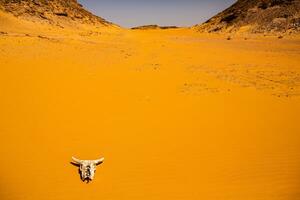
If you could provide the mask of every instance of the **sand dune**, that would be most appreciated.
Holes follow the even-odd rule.
[[[65,199],[156,199],[285,200],[299,200],[300,150],[300,126],[298,116],[300,112],[300,38],[296,35],[282,38],[251,36],[247,38],[236,36],[227,41],[227,35],[210,35],[200,34],[188,29],[134,31],[110,28],[93,28],[87,25],[81,29],[63,28],[23,21],[5,13],[1,13],[8,20],[0,21],[0,133],[1,137],[0,148],[0,199],[7,200]],[[76,167],[70,164],[72,155],[87,160],[104,156],[106,160],[97,170],[95,180],[87,184],[81,181]]]

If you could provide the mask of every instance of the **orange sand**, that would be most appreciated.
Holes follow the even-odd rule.
[[[16,22],[9,22],[16,26],[7,25],[2,21],[0,25],[8,34],[0,35],[0,132],[1,136],[0,151],[0,200],[13,200],[122,199],[157,199],[247,200],[296,200],[300,198],[300,65],[300,41],[299,37],[278,39],[270,37],[245,38],[238,37],[228,41],[225,35],[213,36],[201,35],[187,29],[155,31],[101,30],[81,31],[46,29],[44,25],[35,30],[30,26],[22,30]],[[77,168],[69,163],[71,156],[87,159],[95,159],[104,156],[106,160],[97,170],[95,180],[88,184],[81,182]]]

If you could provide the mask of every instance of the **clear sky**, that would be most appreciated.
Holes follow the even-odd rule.
[[[234,0],[78,0],[82,5],[95,14],[121,26],[128,27],[151,24],[165,25],[188,26],[195,25],[208,19],[214,15],[228,7],[236,1]]]

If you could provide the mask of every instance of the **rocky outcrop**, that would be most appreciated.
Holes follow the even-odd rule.
[[[300,32],[300,0],[238,0],[236,3],[227,9],[213,17],[204,23],[194,26],[195,29],[200,32],[207,32],[211,33],[218,32],[239,32],[262,33],[296,33]]]
[[[17,17],[25,18],[26,19],[41,20],[47,22],[51,24],[57,24],[58,21],[63,21],[78,22],[84,24],[100,25],[109,26],[113,24],[100,17],[94,15],[88,11],[80,4],[75,0],[0,0],[0,9],[4,11],[12,14]]]
[[[133,30],[148,30],[163,29],[175,29],[180,27],[174,26],[167,26],[151,25],[145,25],[143,26],[139,26],[131,28]]]

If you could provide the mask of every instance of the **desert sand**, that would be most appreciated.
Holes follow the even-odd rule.
[[[1,13],[0,28],[0,132],[1,136],[0,149],[0,199],[9,200],[126,199],[150,199],[257,200],[296,200],[300,198],[300,125],[299,121],[300,105],[300,36],[294,35],[279,39],[275,36],[247,35],[230,36],[225,34],[206,35],[198,33],[191,29],[157,30],[129,30],[118,28],[99,28],[83,27],[79,29],[63,28],[26,21]],[[95,180],[87,184],[81,181],[76,167],[70,164],[71,156],[87,159],[105,158],[105,162],[97,168]]]

